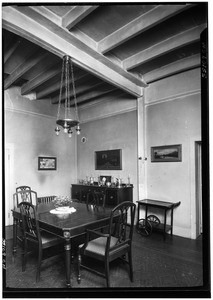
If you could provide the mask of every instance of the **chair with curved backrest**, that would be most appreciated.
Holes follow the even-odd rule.
[[[16,192],[29,191],[31,190],[31,187],[29,186],[20,186],[16,188]],[[24,201],[23,199],[22,201]]]
[[[24,186],[16,188],[17,192],[13,194],[13,205],[14,207],[18,207],[19,204],[24,201],[27,202],[37,205],[38,203],[37,198],[37,194],[36,192],[31,190],[30,187]],[[23,235],[23,231],[22,220],[17,220],[17,226],[16,237],[13,238],[15,238],[20,242],[22,247],[23,247],[23,240],[24,236]]]
[[[33,245],[32,246],[33,250],[37,250],[38,258],[36,278],[36,282],[40,280],[41,263],[43,259],[43,251],[48,248],[64,243],[63,237],[61,238],[48,232],[40,230],[38,219],[37,220],[36,207],[28,202],[21,202],[19,205],[21,213],[23,226],[24,240],[24,247],[22,263],[22,271],[25,271],[26,267],[26,259],[28,254],[29,246]]]
[[[89,205],[89,204],[94,206],[95,207],[105,207],[106,196],[106,192],[104,190],[100,191],[94,190],[95,191],[90,191],[87,195],[86,200],[86,204]]]
[[[108,233],[104,234],[98,231],[94,230],[87,230],[86,237],[86,242],[82,245],[79,246],[78,261],[78,283],[82,282],[81,281],[81,276],[80,272],[81,268],[84,268],[106,278],[108,288],[110,286],[109,273],[109,262],[110,262],[118,258],[120,258],[129,264],[130,270],[130,278],[132,282],[133,280],[132,250],[132,241],[134,222],[136,205],[131,202],[127,201],[118,205],[112,209],[110,219]],[[100,272],[86,265],[87,257],[99,260],[104,262],[105,268],[105,272]],[[128,252],[128,261],[125,259]],[[82,263],[82,257],[86,261]],[[90,240],[92,236],[94,239]]]
[[[30,187],[26,186],[21,186],[16,188],[16,193],[14,193],[13,198],[14,202],[13,204],[17,207],[19,203],[24,201],[29,202],[35,205],[39,204],[38,203],[37,194],[37,192],[33,191]]]
[[[25,190],[31,190],[31,187],[27,186],[20,186],[16,188],[16,192],[22,191]]]

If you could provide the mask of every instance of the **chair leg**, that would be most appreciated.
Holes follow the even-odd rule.
[[[128,258],[130,270],[130,279],[133,283],[133,267],[132,256],[132,252],[131,247],[128,253]]]
[[[37,266],[36,281],[37,283],[40,279],[40,273],[41,269],[42,255],[42,249],[39,249],[38,260]]]
[[[24,246],[22,250],[22,271],[23,273],[26,269],[27,256],[28,248],[27,241],[25,238],[23,242]]]
[[[107,287],[110,287],[109,274],[109,261],[107,258],[105,261],[105,274],[107,283]]]
[[[78,256],[78,262],[77,267],[78,265],[78,270],[77,281],[79,285],[81,281],[80,267],[81,265],[81,255],[79,251]]]

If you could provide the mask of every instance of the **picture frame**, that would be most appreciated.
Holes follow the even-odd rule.
[[[49,170],[56,170],[57,168],[57,158],[55,157],[45,157],[41,156],[43,157],[38,157],[38,170],[44,170],[42,171]]]
[[[111,180],[112,176],[108,176],[100,175],[100,181],[102,181],[104,177],[106,178],[106,182],[110,182],[111,184]]]
[[[99,151],[95,151],[95,170],[122,170],[122,150],[120,149],[116,149],[112,150],[107,150]]]
[[[176,144],[178,145],[171,145],[159,146],[151,147],[151,162],[181,162],[182,160],[182,145],[180,144]]]

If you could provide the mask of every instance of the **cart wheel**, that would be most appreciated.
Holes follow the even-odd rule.
[[[158,217],[154,215],[149,215],[147,218],[147,219],[153,226],[157,227],[160,223],[160,221]]]
[[[137,224],[136,228],[138,233],[142,235],[143,236],[147,237],[147,236],[151,235],[152,231],[152,226],[150,222],[146,219],[140,219]]]

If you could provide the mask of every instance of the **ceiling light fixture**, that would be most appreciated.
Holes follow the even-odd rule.
[[[63,58],[60,89],[58,108],[56,124],[59,125],[55,128],[55,132],[58,137],[60,130],[59,126],[63,128],[64,133],[68,133],[68,137],[72,137],[72,133],[73,133],[72,129],[74,126],[76,130],[76,134],[80,134],[81,129],[80,129],[78,112],[76,95],[74,77],[73,66],[72,61],[70,56],[66,55]],[[74,102],[74,118],[73,115],[73,110],[71,110],[71,104],[70,95],[71,97],[70,89],[70,85],[72,85],[73,94]],[[62,105],[62,96],[64,100],[64,112],[61,110],[63,110]],[[63,91],[64,89],[64,93],[63,95]],[[71,75],[71,80],[70,78]]]

